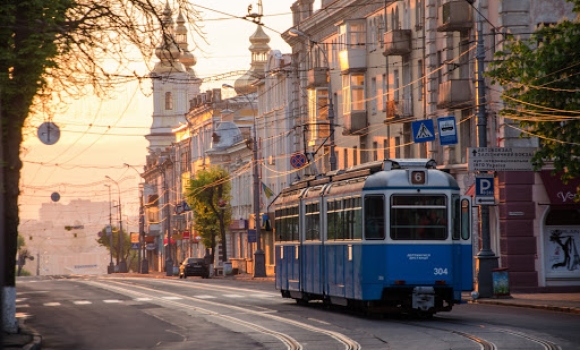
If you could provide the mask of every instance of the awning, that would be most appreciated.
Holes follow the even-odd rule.
[[[561,179],[560,172],[552,176],[552,170],[541,170],[540,175],[550,201],[550,204],[557,205],[579,205],[573,200],[576,198],[577,190],[580,185],[580,178],[571,179],[567,184],[564,184]]]

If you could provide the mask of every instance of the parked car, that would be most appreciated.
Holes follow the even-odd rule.
[[[186,278],[189,276],[200,276],[203,278],[209,278],[209,265],[205,263],[204,258],[197,258],[189,257],[182,262],[179,267],[179,278]]]

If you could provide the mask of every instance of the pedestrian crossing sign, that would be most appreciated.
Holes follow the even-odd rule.
[[[412,122],[412,130],[413,138],[415,143],[426,142],[435,140],[435,136],[434,125],[433,120],[429,119],[421,120]]]

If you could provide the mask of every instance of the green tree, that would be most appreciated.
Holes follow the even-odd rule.
[[[125,261],[129,261],[129,257],[134,257],[134,253],[131,249],[131,245],[130,238],[129,234],[124,230],[120,233],[118,227],[112,227],[112,248],[110,242],[111,238],[107,235],[106,231],[107,227],[105,227],[101,230],[101,234],[96,241],[99,245],[104,247],[111,253],[114,260],[119,264],[120,259],[118,246],[119,238],[119,233],[122,234],[121,239],[122,239],[121,256],[123,256]]]
[[[144,63],[149,63],[152,55],[156,50],[165,57],[181,50],[166,26],[169,22],[164,16],[165,9],[162,2],[127,0],[95,1],[91,0],[3,0],[0,5],[0,147],[2,178],[0,192],[4,207],[4,239],[5,263],[5,288],[15,288],[15,264],[19,220],[18,209],[20,173],[22,166],[20,155],[24,127],[28,117],[33,116],[35,111],[44,110],[44,117],[71,99],[90,93],[105,97],[116,84],[127,82],[128,63],[134,59],[134,52],[141,53]],[[199,38],[202,34],[195,24],[199,18],[191,2],[184,0],[175,0],[179,11]],[[4,330],[15,331],[15,315],[4,323]]]
[[[539,27],[528,39],[520,40],[513,36],[507,36],[504,50],[495,53],[496,60],[491,64],[486,75],[492,78],[492,83],[503,86],[502,97],[505,107],[500,111],[501,115],[519,122],[524,137],[537,136],[541,146],[533,159],[537,170],[547,162],[553,162],[556,171],[561,173],[564,181],[580,176],[580,163],[578,159],[580,152],[580,81],[578,77],[580,70],[580,26],[578,17],[574,20],[564,20],[554,25]],[[580,0],[568,0],[574,4],[574,12],[580,13]]]
[[[200,235],[205,246],[210,246],[212,251],[212,256],[214,254],[216,245],[216,232],[219,232],[219,242],[221,242],[223,257],[223,261],[228,261],[228,256],[226,242],[226,229],[231,222],[231,206],[228,205],[230,198],[231,185],[229,181],[229,175],[226,170],[220,167],[212,167],[207,170],[198,171],[194,179],[190,180],[186,194],[187,202],[194,214],[194,228]]]

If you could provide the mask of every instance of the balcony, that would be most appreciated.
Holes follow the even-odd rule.
[[[342,134],[345,136],[350,136],[363,135],[368,132],[367,127],[368,127],[367,116],[367,111],[352,111],[348,114],[344,114],[344,128]]]
[[[361,48],[350,48],[339,52],[339,58],[341,73],[344,74],[348,74],[349,72],[364,71],[366,70],[366,49],[364,46]]]
[[[458,109],[468,107],[473,105],[474,101],[473,86],[470,79],[451,79],[440,84],[439,85],[439,94],[437,107],[443,109]]]
[[[401,56],[410,54],[412,49],[411,44],[411,38],[412,34],[411,30],[392,30],[392,31],[384,33],[384,47],[383,56]]]
[[[403,99],[401,100],[390,100],[386,101],[385,106],[386,116],[387,122],[394,122],[412,117],[413,115],[413,107],[411,99]]]
[[[308,70],[307,75],[307,83],[309,88],[320,87],[324,87],[328,86],[327,73],[328,69],[325,67],[316,67]]]
[[[467,30],[473,27],[473,19],[471,6],[466,0],[457,0],[448,2],[440,6],[439,11],[439,15],[437,31],[440,32],[449,32]]]

